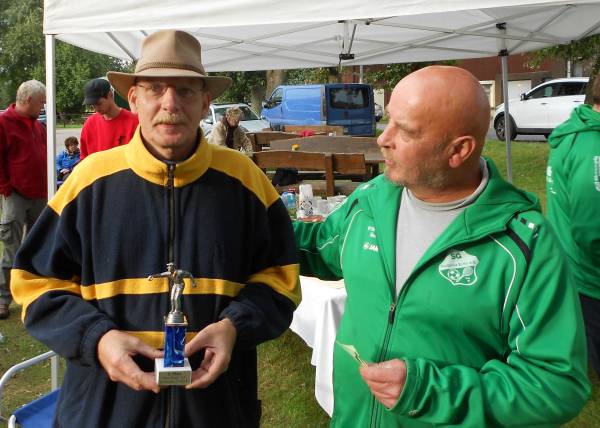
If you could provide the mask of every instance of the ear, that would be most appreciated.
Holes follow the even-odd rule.
[[[473,154],[477,146],[477,143],[474,137],[469,135],[467,135],[458,137],[452,141],[449,145],[450,154],[448,159],[448,163],[451,168],[458,168],[470,158]]]
[[[136,89],[134,85],[132,85],[129,90],[128,93],[128,102],[132,113],[136,114],[138,113],[137,108],[136,101],[137,103],[137,94]]]
[[[207,91],[203,93],[203,97],[204,105],[203,103],[202,115],[203,119],[208,113],[209,107],[212,100],[212,98],[209,92],[207,92]]]

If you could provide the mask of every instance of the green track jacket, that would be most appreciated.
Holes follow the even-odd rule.
[[[550,150],[546,178],[548,218],[555,228],[566,254],[578,288],[579,292],[595,299],[600,299],[600,216],[598,212],[600,205],[600,113],[595,111],[588,105],[581,105],[574,110],[568,120],[555,129],[549,139]]]
[[[395,258],[397,217],[402,189],[380,176],[358,189],[321,224],[295,222],[294,227],[301,263],[301,274],[328,279],[344,278],[348,297],[337,337],[338,342],[354,345],[362,357],[373,363],[397,358],[405,360],[408,370],[405,387],[396,405],[389,410],[374,399],[358,370],[358,364],[337,345],[334,351],[334,411],[331,427],[415,427],[450,426],[479,428],[501,426],[544,427],[556,426],[574,417],[586,402],[591,390],[586,375],[586,349],[579,302],[554,235],[541,215],[535,198],[502,180],[495,166],[489,161],[490,181],[476,202],[464,210],[437,239],[418,262],[399,295],[395,298]]]

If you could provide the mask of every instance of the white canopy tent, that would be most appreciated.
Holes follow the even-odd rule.
[[[207,71],[238,71],[299,68],[347,65],[380,64],[485,57],[499,54],[503,60],[503,92],[507,101],[507,78],[506,55],[535,50],[548,46],[565,43],[600,32],[600,1],[580,0],[563,1],[551,0],[484,0],[477,2],[466,0],[380,0],[375,3],[362,0],[305,0],[299,3],[286,0],[233,0],[226,2],[171,0],[77,0],[45,0],[44,5],[44,33],[46,37],[46,57],[48,132],[49,195],[54,194],[55,118],[54,47],[55,37],[74,45],[127,60],[136,60],[143,38],[154,31],[166,28],[183,29],[195,35],[203,46],[203,62]],[[512,176],[510,165],[510,142],[507,137],[508,177]]]

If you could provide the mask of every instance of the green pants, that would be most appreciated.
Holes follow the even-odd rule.
[[[31,228],[46,204],[46,199],[29,199],[22,196],[13,190],[12,194],[9,197],[1,196],[1,200],[2,212],[0,220],[0,240],[3,244],[1,263],[2,273],[0,276],[0,303],[9,304],[12,299],[10,288],[10,271],[17,251],[26,234]]]

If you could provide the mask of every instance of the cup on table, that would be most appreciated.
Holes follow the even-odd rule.
[[[330,202],[324,199],[318,198],[316,201],[316,214],[326,217],[329,214],[330,210]]]

